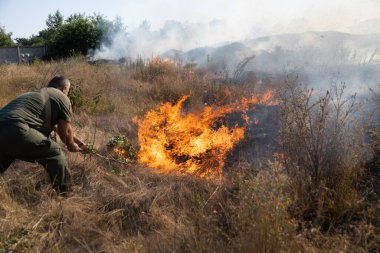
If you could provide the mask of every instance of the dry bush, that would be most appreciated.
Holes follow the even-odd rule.
[[[358,116],[359,105],[354,96],[345,96],[343,87],[335,87],[323,94],[316,94],[314,90],[309,90],[294,82],[287,82],[281,96],[282,101],[281,108],[281,128],[280,137],[285,159],[285,166],[293,182],[292,189],[295,203],[292,210],[295,215],[323,226],[324,229],[328,230],[345,221],[352,211],[361,202],[361,197],[358,192],[365,161],[364,150],[365,124],[362,118]]]
[[[167,61],[162,60],[160,57],[155,57],[148,62],[142,66],[134,73],[134,77],[135,79],[139,79],[143,81],[152,83],[155,82],[162,82],[163,77],[164,78],[173,77],[177,76],[179,71],[179,67],[174,64],[174,63]]]
[[[344,94],[344,86],[334,86],[325,93],[318,93],[305,87],[293,80],[292,82],[287,81],[281,93],[281,120],[280,141],[282,145],[284,160],[284,165],[291,180],[288,191],[292,199],[290,212],[299,222],[299,230],[316,248],[333,250],[338,248],[350,252],[376,252],[380,246],[379,225],[379,219],[380,207],[378,199],[370,200],[368,194],[371,190],[365,167],[370,156],[370,148],[366,144],[366,134],[370,120],[370,116],[357,101],[355,97]]]

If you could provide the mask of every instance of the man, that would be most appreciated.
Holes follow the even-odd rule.
[[[3,173],[15,159],[31,162],[37,162],[45,168],[48,173],[53,187],[59,193],[64,193],[70,190],[70,173],[65,156],[60,147],[55,141],[50,138],[50,135],[53,130],[55,125],[57,125],[57,132],[60,138],[66,145],[70,152],[77,152],[87,148],[84,143],[74,136],[71,124],[71,104],[68,95],[70,88],[70,82],[65,76],[56,76],[49,82],[47,86],[36,92],[29,92],[21,95],[12,101],[0,110],[0,173]]]

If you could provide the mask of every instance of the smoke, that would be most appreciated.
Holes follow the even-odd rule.
[[[163,26],[157,30],[152,30],[149,21],[142,22],[138,27],[129,32],[122,30],[117,33],[109,34],[106,39],[112,43],[103,43],[100,48],[93,53],[94,59],[111,59],[116,60],[125,57],[129,57],[133,58],[140,57],[146,58],[159,55],[169,50],[174,49],[182,51],[186,51],[194,48],[226,42],[226,38],[233,40],[241,39],[240,34],[234,34],[230,29],[226,22],[219,20],[215,20],[205,23],[182,23],[174,20],[170,20],[165,22]]]
[[[226,12],[218,18],[209,21],[197,22],[170,20],[166,21],[159,27],[151,25],[148,21],[144,21],[138,26],[130,30],[124,29],[108,34],[100,48],[90,54],[95,59],[110,59],[117,60],[124,57],[133,59],[137,57],[148,58],[159,55],[174,58],[184,64],[189,63],[194,63],[199,67],[208,67],[212,66],[215,73],[220,72],[226,73],[231,77],[242,60],[253,55],[256,57],[246,65],[245,72],[252,72],[260,79],[271,77],[281,79],[290,73],[297,75],[312,86],[325,88],[332,83],[346,83],[350,92],[367,92],[367,87],[377,85],[380,77],[376,70],[380,63],[380,35],[373,33],[378,31],[379,19],[363,20],[365,13],[370,18],[379,5],[374,1],[365,1],[361,3],[366,8],[357,8],[359,4],[346,5],[340,0],[329,5],[316,4],[314,12],[310,10],[310,5],[300,3],[304,16],[291,12],[294,18],[288,18],[274,9],[273,13],[280,14],[278,19],[267,19],[262,5],[253,10],[251,5],[229,5],[229,15],[236,17],[235,21],[228,18]],[[342,32],[304,32],[323,29],[340,31]],[[249,20],[248,12],[256,13],[260,18],[252,16],[253,22]],[[352,18],[347,14],[356,8],[357,12]],[[287,7],[285,3],[275,7],[278,9]],[[340,12],[335,11],[338,7],[342,7]],[[343,33],[342,31],[354,33]]]
[[[344,33],[332,32],[308,32],[300,34],[291,34],[271,36],[248,41],[246,43],[252,50],[256,57],[246,68],[263,77],[271,76],[283,79],[286,75],[293,74],[298,75],[303,82],[314,88],[326,89],[329,85],[336,84],[346,84],[348,93],[367,94],[370,88],[379,84],[380,74],[377,70],[380,63],[380,51],[378,47],[380,43],[380,35],[353,35]]]
[[[130,28],[121,30],[116,33],[109,33],[101,47],[91,54],[95,59],[104,58],[117,60],[122,57],[129,57],[134,58],[140,56],[145,58],[159,55],[171,49],[186,51],[196,48],[214,46],[222,43],[241,41],[266,36],[288,33],[301,33],[309,31],[328,31],[351,32],[357,34],[371,33],[379,31],[377,18],[380,8],[380,2],[373,0],[353,0],[349,3],[345,0],[339,0],[331,1],[327,0],[315,1],[291,0],[287,1],[269,0],[264,1],[258,0],[238,0],[234,1],[220,0],[204,1],[200,0],[188,1],[174,1],[166,0],[160,1],[146,0],[120,5],[120,12],[129,7],[128,12],[121,18],[129,25],[133,24]],[[135,10],[132,14],[130,10]]]

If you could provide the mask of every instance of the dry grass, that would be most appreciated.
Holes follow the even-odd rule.
[[[46,176],[40,167],[24,163],[18,163],[5,173],[0,190],[2,194],[0,239],[3,250],[55,252],[179,252],[247,252],[254,248],[259,252],[293,251],[302,247],[295,238],[297,226],[287,211],[291,198],[282,192],[287,183],[287,179],[277,168],[261,172],[256,176],[247,173],[234,179],[221,182],[213,182],[203,179],[173,175],[156,175],[151,171],[139,166],[118,167],[122,173],[114,174],[114,164],[108,164],[94,158],[85,158],[70,154],[69,158],[74,178],[74,192],[67,198],[57,197],[50,188]]]
[[[305,110],[310,105],[301,90],[294,90],[293,97],[283,93],[283,99],[288,99],[282,114],[282,141],[286,163],[263,161],[261,168],[253,168],[250,163],[240,159],[223,179],[216,181],[188,176],[154,174],[153,170],[138,164],[123,165],[91,156],[69,153],[68,158],[74,181],[74,191],[66,198],[58,197],[50,187],[47,176],[40,166],[21,162],[16,163],[0,178],[0,252],[320,252],[333,252],[342,251],[359,252],[376,251],[379,241],[379,204],[367,201],[360,185],[363,172],[363,158],[360,152],[363,142],[361,132],[349,132],[354,122],[350,119],[339,126],[334,145],[323,142],[314,147],[315,142],[310,133],[316,130],[319,134],[318,140],[331,140],[328,130],[335,118],[324,109],[329,107],[323,97],[318,101],[314,110]],[[189,111],[197,110],[206,104],[227,104],[259,88],[257,83],[244,83],[239,86],[226,84],[220,85],[203,75],[159,61],[152,65],[128,68],[111,65],[89,65],[83,59],[77,58],[61,62],[46,63],[37,65],[16,65],[0,66],[1,106],[22,92],[40,87],[54,74],[64,74],[70,78],[75,92],[70,95],[75,102],[75,130],[80,136],[101,149],[113,135],[120,133],[128,137],[133,144],[137,146],[137,127],[132,121],[133,116],[140,116],[159,103],[176,100],[183,95],[192,94],[191,98],[185,109]],[[318,166],[306,158],[311,154],[316,156]],[[342,137],[351,137],[355,137],[350,145]],[[304,141],[310,149],[305,150]]]

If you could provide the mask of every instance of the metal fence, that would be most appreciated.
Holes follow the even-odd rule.
[[[15,46],[13,47],[0,47],[0,64],[7,63],[14,63],[29,62],[36,58],[43,58],[46,54],[46,47],[42,46]]]

